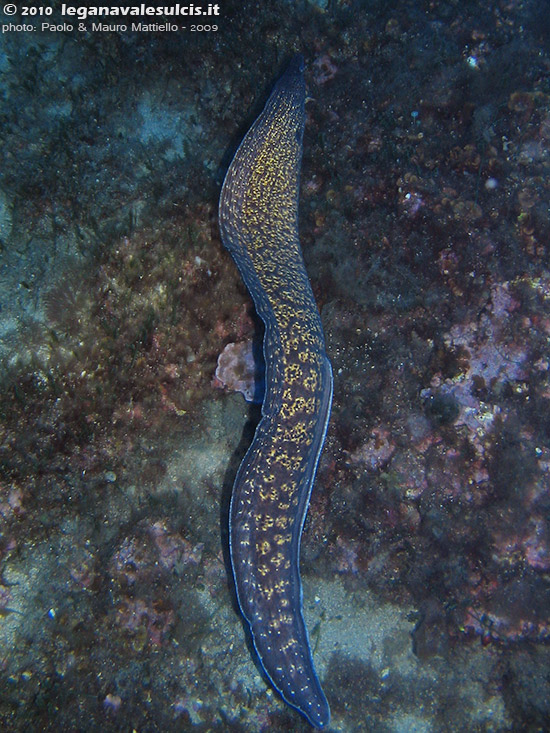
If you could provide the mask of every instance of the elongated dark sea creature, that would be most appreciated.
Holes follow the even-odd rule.
[[[298,195],[305,113],[305,89],[302,57],[296,57],[276,84],[266,106],[241,143],[227,172],[220,197],[219,218],[223,242],[232,254],[265,325],[264,354],[266,369],[266,388],[261,417],[251,445],[237,473],[231,500],[229,533],[231,560],[239,606],[250,628],[252,639],[263,669],[284,700],[304,714],[313,726],[322,728],[330,722],[330,710],[315,671],[302,609],[302,589],[299,568],[300,539],[318,462],[325,437],[332,401],[332,370],[326,354],[321,322],[302,257],[298,235]]]

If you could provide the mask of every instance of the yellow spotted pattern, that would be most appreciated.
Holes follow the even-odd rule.
[[[230,512],[230,551],[238,601],[263,668],[283,698],[303,713],[315,727],[327,726],[331,714],[314,667],[302,610],[299,559],[300,538],[329,417],[332,397],[332,372],[326,353],[321,321],[304,265],[298,235],[298,200],[303,131],[305,90],[302,59],[297,57],[277,83],[263,111],[242,142],[227,173],[220,198],[219,219],[223,242],[232,254],[265,325],[264,354],[266,365],[266,392],[255,436],[238,472],[233,489]]]

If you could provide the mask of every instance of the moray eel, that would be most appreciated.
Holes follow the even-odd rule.
[[[302,588],[299,567],[300,541],[312,487],[327,428],[332,400],[332,369],[326,353],[322,325],[302,257],[298,235],[298,195],[305,113],[305,91],[302,56],[295,58],[275,86],[264,109],[242,141],[227,172],[220,197],[219,218],[222,240],[236,263],[265,327],[263,350],[266,368],[266,390],[262,407],[262,415],[252,443],[236,475],[229,513],[229,537],[231,561],[239,607],[249,626],[253,644],[264,671],[284,700],[303,714],[318,729],[329,724],[330,710],[314,668],[302,607]]]

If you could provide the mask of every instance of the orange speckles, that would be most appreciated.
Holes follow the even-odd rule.
[[[260,518],[259,523],[258,521],[260,531],[265,532],[271,529],[274,525],[274,518],[269,515]]]
[[[259,585],[258,589],[259,591],[269,603],[271,600],[274,594],[274,588],[271,586]]]
[[[289,543],[290,543],[292,538],[290,534],[286,535],[280,534],[275,534],[274,537],[275,543],[278,545],[283,545]]]
[[[292,459],[289,455],[284,453],[279,453],[275,459],[276,462],[286,470],[290,470],[292,467]]]
[[[294,638],[288,638],[285,643],[281,645],[281,651],[285,653],[294,648],[298,646],[298,641]]]
[[[294,405],[290,402],[282,404],[280,411],[280,415],[281,419],[285,420],[290,418],[294,416],[295,412]]]
[[[314,347],[318,345],[318,339],[311,330],[301,332],[301,338],[304,344],[308,346],[314,346]],[[311,357],[311,351],[305,352]],[[311,324],[312,329],[314,324]]]
[[[294,471],[299,472],[301,472],[303,461],[304,463],[304,454],[300,453],[301,454],[296,455],[293,460],[293,467]]]
[[[274,586],[273,586],[276,593],[280,595],[284,594],[289,586],[290,586],[290,581],[281,579],[276,582],[275,582]]]
[[[298,414],[314,414],[317,406],[317,398],[314,396],[307,398],[302,395],[292,398],[292,394],[290,390],[288,390],[291,399],[285,400],[287,389],[283,395],[283,403],[280,410],[280,415],[283,420],[288,420],[294,417]]]
[[[262,556],[269,554],[271,547],[269,543],[267,540],[263,540],[263,541],[256,543],[256,550],[259,555]]]
[[[258,491],[258,495],[263,502],[267,502],[272,503],[279,499],[279,490],[274,487],[270,489],[262,488]],[[265,517],[259,514],[256,518],[256,525],[259,529],[263,529],[266,521],[273,521],[271,517]]]
[[[292,437],[290,438],[294,441],[301,441],[306,436],[307,432],[307,424],[303,421],[301,421],[296,423],[293,427],[290,432]]]
[[[286,529],[288,526],[290,522],[289,517],[284,515],[280,515],[282,516],[278,516],[275,520],[275,525],[280,529]]]
[[[314,392],[318,388],[319,382],[319,378],[317,372],[313,371],[301,381],[305,389],[310,392]]]
[[[270,558],[270,563],[274,565],[275,567],[279,568],[285,564],[285,556],[283,552],[279,551],[274,555]]]
[[[290,384],[292,384],[302,379],[303,371],[299,364],[295,363],[291,363],[286,366],[284,372],[284,380]]]
[[[292,495],[296,489],[296,487],[294,483],[284,482],[286,483],[281,484],[280,488],[281,492],[287,495],[288,496]]]
[[[304,397],[300,396],[301,397],[296,398],[293,404],[296,411],[304,412],[305,411],[306,401]]]

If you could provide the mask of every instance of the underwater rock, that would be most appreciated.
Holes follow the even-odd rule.
[[[368,470],[377,471],[388,463],[395,450],[395,446],[391,441],[388,431],[382,428],[373,429],[369,440],[361,446],[349,456],[349,462],[351,465],[364,464]]]

